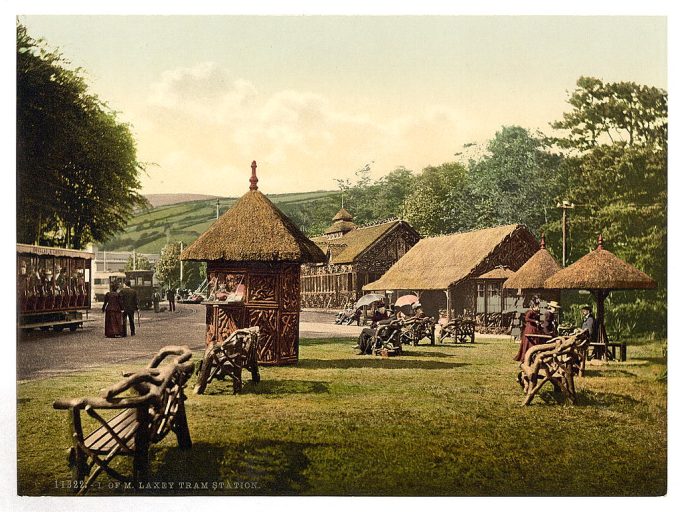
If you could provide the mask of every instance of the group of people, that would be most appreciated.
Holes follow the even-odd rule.
[[[555,301],[551,301],[547,303],[547,309],[541,319],[540,306],[540,299],[536,296],[531,299],[530,308],[526,311],[524,319],[524,327],[521,338],[519,351],[513,360],[522,362],[527,351],[532,347],[536,345],[549,340],[558,336],[557,310],[560,309],[560,305]],[[581,330],[588,330],[591,341],[595,335],[596,327],[595,318],[592,313],[592,306],[585,304],[580,307],[582,318],[582,323]]]
[[[131,281],[126,279],[123,285],[113,284],[110,291],[105,294],[102,310],[105,314],[105,336],[109,338],[120,337],[126,337],[129,323],[130,336],[135,336],[136,332],[134,318],[135,313],[139,308],[137,293],[131,286]]]
[[[396,312],[391,310],[387,309],[384,303],[380,302],[376,306],[372,315],[370,328],[364,328],[359,337],[358,344],[353,348],[359,349],[361,354],[370,354],[373,348],[373,341],[378,329],[382,325],[388,325],[395,320],[406,320],[412,318],[421,318],[425,317],[421,303],[414,303],[411,307],[414,315],[408,316],[402,308],[397,309]]]

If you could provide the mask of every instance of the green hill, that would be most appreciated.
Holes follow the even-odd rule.
[[[149,253],[158,253],[165,244],[171,241],[182,241],[189,245],[214,222],[216,212],[214,199],[206,199],[166,205],[139,212],[133,218],[123,232],[99,248],[105,251],[130,251],[134,249],[138,252]],[[310,237],[320,234],[330,225],[332,218],[340,207],[340,191],[316,191],[306,193],[272,194],[267,196]],[[220,198],[220,215],[233,205],[237,198]]]

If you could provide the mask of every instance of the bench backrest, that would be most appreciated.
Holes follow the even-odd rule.
[[[137,419],[145,425],[149,438],[156,443],[169,432],[180,404],[180,400],[184,399],[183,390],[194,369],[194,365],[190,360],[192,355],[188,346],[166,346],[159,351],[146,368],[137,372],[126,374],[124,379],[105,389],[100,397],[94,397],[55,401],[53,406],[57,409],[87,410],[88,414],[103,424],[107,421],[96,413],[94,409],[136,409]],[[128,390],[134,390],[136,394],[128,394]],[[83,432],[77,432],[80,438]]]

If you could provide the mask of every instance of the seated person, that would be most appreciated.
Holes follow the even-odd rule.
[[[373,338],[376,334],[379,326],[388,324],[394,320],[396,320],[396,316],[387,317],[386,313],[379,311],[386,308],[382,307],[377,309],[372,318],[371,328],[364,328],[360,334],[358,344],[353,348],[358,348],[361,354],[371,354],[373,347]]]

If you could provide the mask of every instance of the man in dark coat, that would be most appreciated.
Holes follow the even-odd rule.
[[[176,310],[175,303],[175,293],[174,289],[170,288],[167,290],[166,297],[167,298],[169,305],[169,311],[171,312]]]
[[[592,312],[592,308],[589,304],[585,304],[580,307],[583,319],[581,330],[588,330],[589,332],[590,341],[593,342],[597,340],[595,340],[596,330],[596,322]]]
[[[124,287],[119,292],[123,308],[123,328],[122,337],[127,336],[127,324],[129,319],[131,337],[135,335],[135,330],[134,315],[138,308],[138,299],[136,291],[131,288],[131,281],[127,278],[124,283]]]

